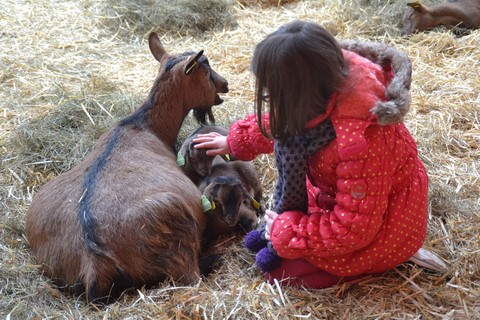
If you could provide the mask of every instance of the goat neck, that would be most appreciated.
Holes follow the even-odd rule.
[[[467,8],[454,3],[447,2],[445,3],[430,7],[428,11],[434,20],[434,25],[430,27],[433,27],[439,25],[454,26],[461,23],[467,23],[470,19],[469,17],[470,13],[465,11]]]
[[[146,117],[146,121],[148,129],[155,133],[157,136],[169,146],[173,148],[175,144],[180,129],[184,119],[187,115],[189,110],[184,111],[189,108],[185,105],[181,96],[183,92],[180,90],[172,90],[166,87],[170,86],[174,86],[168,81],[172,79],[169,79],[162,81],[160,79],[156,81],[148,98],[144,105],[148,110]],[[150,109],[147,105],[151,105]]]

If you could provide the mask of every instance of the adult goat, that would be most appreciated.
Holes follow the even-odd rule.
[[[198,122],[205,123],[207,115],[214,122],[211,106],[223,103],[218,94],[228,92],[228,82],[213,70],[203,52],[189,52],[173,55],[167,53],[157,35],[152,32],[149,36],[150,51],[161,64],[157,77],[147,98],[131,115],[125,118],[100,137],[94,149],[84,160],[69,171],[60,175],[42,187],[34,197],[27,216],[26,229],[28,240],[35,259],[42,267],[44,274],[52,278],[58,286],[76,294],[85,294],[88,302],[110,302],[127,289],[140,286],[151,286],[170,278],[178,284],[190,284],[198,280],[201,273],[199,265],[202,238],[206,223],[206,217],[201,204],[201,193],[176,164],[176,155],[174,151],[177,135],[185,117],[193,109]]]
[[[408,35],[413,33],[427,30],[435,27],[441,25],[452,27],[458,26],[459,27],[469,29],[476,29],[480,27],[480,0],[451,0],[447,2],[434,5],[430,7],[421,4],[420,1],[416,1],[406,4],[409,6],[402,19],[402,32]]]

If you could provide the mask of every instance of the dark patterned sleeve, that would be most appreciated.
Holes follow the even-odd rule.
[[[308,208],[308,196],[306,184],[306,178],[308,162],[308,157],[331,142],[335,136],[335,132],[331,121],[327,119],[313,129],[308,130],[305,134],[289,137],[284,142],[275,141],[275,159],[278,171],[278,179],[274,196],[274,211],[280,214],[285,211],[296,210],[306,213]]]

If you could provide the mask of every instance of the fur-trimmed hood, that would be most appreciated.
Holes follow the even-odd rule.
[[[348,40],[339,41],[342,49],[350,51],[362,56],[379,65],[385,70],[392,69],[394,76],[385,91],[387,101],[377,101],[375,105],[370,111],[377,116],[378,123],[384,125],[402,122],[410,107],[410,89],[412,74],[412,65],[410,60],[406,54],[392,47],[382,43],[377,43]]]

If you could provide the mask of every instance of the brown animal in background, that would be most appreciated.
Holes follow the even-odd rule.
[[[69,171],[60,175],[45,185],[35,196],[29,209],[26,225],[27,236],[35,259],[42,267],[44,274],[52,278],[58,286],[77,294],[85,294],[88,302],[110,302],[125,290],[134,287],[155,285],[170,278],[179,284],[190,284],[198,280],[201,273],[199,262],[203,234],[207,220],[201,204],[201,193],[177,165],[174,148],[178,133],[184,119],[192,108],[198,121],[205,124],[207,115],[214,122],[211,106],[223,103],[218,93],[228,93],[228,82],[211,68],[202,50],[198,53],[190,52],[174,55],[167,53],[157,35],[153,32],[149,36],[149,46],[153,55],[161,64],[157,77],[147,98],[134,113],[122,120],[100,138],[94,150],[79,164]]]
[[[210,175],[200,179],[198,185],[204,196],[210,201],[212,208],[206,212],[208,219],[205,235],[207,241],[214,239],[222,235],[238,231],[245,233],[254,229],[257,224],[257,217],[264,212],[259,202],[262,200],[262,186],[257,173],[252,163],[238,160],[228,162],[217,156],[214,160]]]
[[[207,126],[202,126],[193,131],[184,141],[179,151],[177,159],[184,173],[196,184],[197,184],[200,178],[211,174],[212,164],[214,157],[206,154],[207,149],[202,148],[200,149],[194,148],[195,143],[192,140],[199,134],[203,134],[213,132],[217,132],[223,135],[228,135],[228,129],[219,126],[209,125]]]
[[[406,4],[409,6],[402,19],[403,28],[402,32],[408,35],[413,33],[427,30],[440,25],[450,26],[451,27],[456,26],[468,29],[476,29],[480,27],[480,0],[453,0],[448,2],[435,5],[428,7],[423,5],[418,1],[413,2]]]

